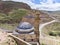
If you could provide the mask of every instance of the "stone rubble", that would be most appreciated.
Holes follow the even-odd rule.
[[[16,41],[11,37],[8,35],[9,34],[5,32],[0,30],[0,45],[17,45]]]

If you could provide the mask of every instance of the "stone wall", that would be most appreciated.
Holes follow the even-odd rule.
[[[29,42],[24,41],[21,39],[13,35],[8,35],[11,36],[17,43],[17,45],[32,45],[28,43]]]
[[[18,34],[20,35],[15,34],[15,36],[20,37],[18,38],[25,40],[23,41],[32,42],[37,42],[36,37],[36,35],[34,34]]]

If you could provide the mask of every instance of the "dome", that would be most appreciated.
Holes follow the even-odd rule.
[[[30,33],[34,31],[34,28],[30,23],[26,22],[21,22],[17,28],[16,31],[20,33]]]
[[[33,27],[30,23],[26,22],[22,22],[22,24],[21,22],[17,28],[22,29],[31,29]]]

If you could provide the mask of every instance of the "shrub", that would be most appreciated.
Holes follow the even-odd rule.
[[[51,32],[53,31],[49,32],[49,35],[52,36],[57,36],[57,33],[55,32]]]

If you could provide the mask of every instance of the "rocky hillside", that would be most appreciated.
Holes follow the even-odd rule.
[[[25,3],[19,2],[7,1],[1,1],[0,4],[0,12],[7,13],[14,9],[22,9],[20,8],[25,9],[29,9],[27,10],[31,9],[29,5]]]

